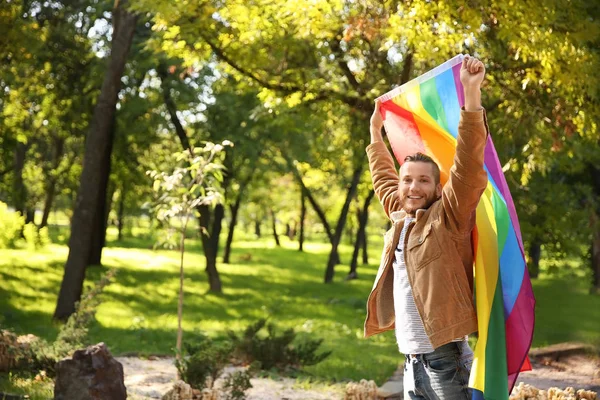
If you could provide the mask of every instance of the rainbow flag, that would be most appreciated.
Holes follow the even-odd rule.
[[[485,169],[488,175],[488,185],[482,196],[476,212],[476,228],[473,233],[475,298],[478,320],[478,337],[469,384],[473,391],[473,399],[507,399],[520,371],[532,370],[527,356],[533,335],[535,301],[525,261],[519,223],[512,198],[490,135],[485,148]],[[464,103],[464,93],[460,78],[460,69],[464,55],[458,55],[440,66],[378,98],[386,132],[396,159],[401,163],[407,155],[422,152],[434,158],[440,167],[442,184],[446,183],[456,149],[460,111]]]

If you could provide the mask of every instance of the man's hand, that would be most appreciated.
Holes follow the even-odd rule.
[[[485,75],[485,67],[483,63],[476,58],[467,55],[463,60],[460,72],[460,79],[464,89],[465,99],[465,111],[476,111],[482,109],[481,104],[481,100],[480,87]]]
[[[371,143],[378,141],[383,141],[381,130],[383,126],[383,120],[379,109],[380,105],[379,101],[375,101],[375,109],[371,117],[370,122]]]
[[[470,88],[474,88],[479,89],[483,80],[485,73],[485,67],[483,63],[476,58],[466,55],[463,60],[460,72],[460,79],[465,89]]]

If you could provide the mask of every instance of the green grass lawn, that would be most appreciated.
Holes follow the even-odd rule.
[[[343,281],[349,267],[338,265],[335,282],[327,285],[323,284],[324,269],[328,254],[328,245],[307,242],[304,253],[296,251],[297,244],[282,239],[283,246],[277,249],[271,241],[235,241],[231,265],[218,264],[224,290],[222,294],[209,294],[203,259],[198,242],[190,241],[185,259],[186,276],[185,285],[184,327],[186,334],[199,330],[214,334],[222,333],[226,329],[240,330],[260,318],[267,317],[282,328],[293,327],[301,334],[324,338],[323,350],[332,350],[333,354],[319,365],[306,368],[306,373],[320,380],[333,381],[368,378],[382,382],[392,373],[401,359],[391,333],[366,340],[362,338],[366,302],[376,271],[376,266],[359,267],[360,280]],[[119,243],[110,243],[103,253],[104,267],[88,268],[86,285],[90,285],[110,267],[118,271],[113,283],[106,288],[90,333],[92,342],[104,341],[114,354],[138,353],[145,354],[172,354],[176,336],[179,252],[171,251],[118,247]],[[43,251],[0,250],[0,279],[3,283],[0,301],[0,322],[20,333],[32,333],[52,340],[56,335],[59,327],[51,321],[68,249],[65,245],[52,245]],[[342,258],[348,261],[351,248],[342,245]]]
[[[304,253],[296,251],[297,244],[282,238],[283,246],[277,249],[271,239],[235,242],[230,265],[218,263],[224,290],[220,295],[209,293],[203,258],[197,242],[190,241],[185,260],[186,275],[185,288],[184,329],[188,335],[198,329],[216,335],[226,329],[239,330],[261,317],[268,317],[283,328],[293,327],[303,334],[324,338],[323,350],[333,350],[332,355],[320,364],[306,368],[306,374],[322,381],[373,379],[380,385],[389,377],[401,361],[392,332],[366,339],[362,338],[366,301],[377,269],[380,239],[372,240],[370,266],[359,266],[359,280],[343,281],[349,267],[338,265],[334,284],[323,284],[324,269],[328,254],[328,245],[311,242],[306,244]],[[91,342],[105,341],[114,354],[173,354],[177,327],[178,251],[150,250],[151,242],[129,239],[122,243],[110,242],[103,254],[104,267],[88,268],[86,285],[90,285],[109,268],[115,268],[118,272],[113,282],[105,290],[95,323],[90,327]],[[68,249],[65,245],[52,245],[43,251],[0,250],[0,325],[12,328],[18,333],[32,333],[47,339],[54,339],[59,327],[51,321]],[[589,295],[583,279],[566,276],[559,279],[541,278],[533,282],[537,301],[534,347],[565,341],[581,341],[600,346],[600,296]],[[351,248],[345,244],[341,250],[342,260],[348,261]]]

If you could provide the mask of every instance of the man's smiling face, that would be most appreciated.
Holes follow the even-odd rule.
[[[408,161],[403,164],[400,169],[400,179],[399,184],[400,200],[404,211],[408,214],[414,216],[418,209],[428,209],[441,195],[442,185],[436,181],[434,173],[434,167],[431,163],[419,161]]]

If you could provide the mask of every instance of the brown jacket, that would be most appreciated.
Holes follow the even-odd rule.
[[[484,152],[488,131],[485,111],[469,112],[462,110],[460,119],[456,153],[448,181],[443,188],[441,197],[427,209],[417,211],[416,220],[409,229],[405,245],[407,272],[416,306],[423,321],[425,330],[434,348],[477,330],[477,321],[473,301],[473,258],[471,233],[475,225],[475,211],[481,195],[487,186],[487,175],[484,169]],[[398,190],[399,178],[392,158],[384,142],[374,142],[366,148],[369,160],[374,189],[386,213],[393,223],[393,227],[384,235],[384,248],[379,269],[367,303],[367,315],[365,323],[365,337],[393,329],[395,321],[393,294],[393,261],[400,234],[404,224],[405,213],[401,209]]]

